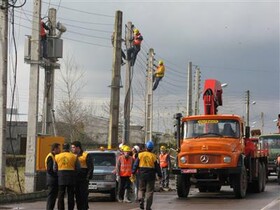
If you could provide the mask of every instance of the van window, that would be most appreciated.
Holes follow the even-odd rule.
[[[93,160],[94,166],[115,166],[116,164],[116,158],[114,153],[89,153],[90,157],[94,159]]]

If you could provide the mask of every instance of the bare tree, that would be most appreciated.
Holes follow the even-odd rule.
[[[92,107],[84,104],[79,97],[81,95],[81,91],[85,86],[84,78],[85,72],[82,68],[78,66],[73,56],[67,56],[64,60],[60,75],[58,84],[60,84],[58,88],[60,89],[59,101],[60,101],[57,107],[57,118],[59,123],[57,125],[58,133],[66,138],[66,141],[81,140],[86,140],[85,127],[89,120],[92,115]]]

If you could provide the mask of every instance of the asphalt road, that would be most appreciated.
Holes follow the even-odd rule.
[[[217,193],[199,193],[197,189],[193,188],[191,190],[188,198],[184,199],[179,199],[177,196],[176,191],[160,192],[156,192],[154,196],[154,202],[152,208],[154,210],[183,210],[187,209],[200,210],[218,210],[216,209],[225,210],[280,210],[280,187],[273,178],[267,183],[265,192],[261,193],[251,193],[247,195],[245,199],[238,199],[234,198],[233,190],[228,187],[222,187],[221,192]],[[91,194],[90,203],[89,201],[90,210],[138,210],[138,203],[126,203],[110,202],[107,196],[96,194]],[[39,201],[0,205],[0,209],[25,209],[44,210],[46,204],[45,200],[41,200]]]

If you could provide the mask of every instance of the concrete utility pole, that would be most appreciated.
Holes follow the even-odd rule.
[[[250,126],[249,121],[249,113],[250,99],[250,92],[248,89],[246,92],[246,126]]]
[[[152,139],[152,135],[153,115],[153,89],[152,91],[153,85],[153,72],[154,54],[154,50],[150,48],[149,52],[148,67],[147,71],[146,90],[146,115],[145,117],[146,121],[145,126],[146,124],[145,131],[145,142]]]
[[[120,11],[116,11],[114,30],[115,31],[114,36],[113,60],[113,64],[111,89],[110,112],[109,130],[108,143],[108,149],[111,149],[113,147],[117,147],[118,141],[119,116],[119,112],[120,92],[120,81],[121,77],[120,73],[121,65],[121,53],[122,31],[122,12]]]
[[[191,116],[192,114],[192,62],[189,62],[187,72],[187,116]]]
[[[42,128],[42,132],[43,134],[54,135],[55,132],[53,123],[54,94],[54,78],[55,64],[57,60],[56,58],[48,58],[49,60],[48,65],[45,65],[45,73],[44,94],[44,108]],[[55,37],[56,35],[56,9],[50,7],[48,15],[49,22],[48,26],[50,29],[49,36],[51,37]]]
[[[124,117],[123,136],[123,142],[124,144],[129,143],[130,131],[130,108],[131,90],[132,79],[131,74],[132,70],[131,66],[131,62],[127,62],[126,69],[125,91],[124,112]],[[132,38],[132,23],[130,22],[127,23],[126,38],[126,45],[127,49],[131,47],[131,45],[132,45],[130,41]]]
[[[37,127],[38,117],[38,111],[39,73],[39,67],[40,45],[40,38],[39,34],[40,30],[41,6],[41,0],[33,0],[33,15],[32,26],[31,49],[31,56],[30,69],[29,92],[29,98],[28,117],[27,140],[26,152],[25,173],[25,191],[26,193],[30,192],[34,192],[36,188],[36,174],[35,170],[36,152]]]
[[[201,72],[199,68],[196,68],[195,77],[195,84],[194,88],[195,96],[194,107],[195,105],[194,110],[194,115],[198,115],[199,113],[199,106],[200,90],[200,82]]]
[[[0,185],[5,191],[5,178],[6,156],[6,131],[7,125],[6,121],[7,91],[7,62],[8,44],[7,40],[8,34],[8,1],[6,0],[2,0],[0,6],[0,82],[1,80],[0,89]]]

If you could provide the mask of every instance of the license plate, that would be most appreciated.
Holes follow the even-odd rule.
[[[181,173],[197,173],[197,169],[181,169]]]
[[[273,170],[273,168],[272,167],[268,167],[268,170]]]
[[[96,190],[97,188],[97,184],[89,184],[89,185],[88,189],[92,190]]]

